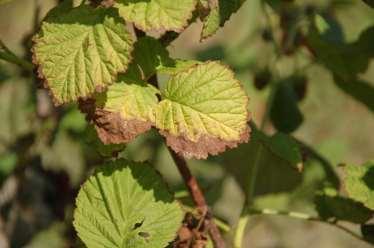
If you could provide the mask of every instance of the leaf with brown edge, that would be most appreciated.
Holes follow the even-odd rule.
[[[45,87],[50,90],[56,104],[60,104],[78,100],[80,98],[87,98],[92,96],[95,92],[99,92],[103,90],[109,85],[115,82],[118,73],[126,71],[131,58],[131,52],[133,48],[133,41],[131,35],[126,29],[125,23],[118,15],[114,9],[97,8],[93,8],[87,5],[83,5],[71,9],[63,5],[52,10],[42,24],[39,33],[34,37],[33,54],[33,61],[38,67],[38,71],[39,77],[43,79]]]
[[[161,131],[159,132],[166,137],[167,145],[171,147],[175,151],[179,154],[181,154],[185,157],[190,158],[194,157],[198,159],[206,159],[210,153],[210,155],[216,155],[225,151],[227,147],[230,148],[235,148],[239,142],[240,143],[247,142],[249,138],[249,128],[243,132],[239,140],[237,141],[226,141],[222,139],[217,138],[206,135],[202,136],[195,142],[190,140],[184,136],[174,136],[167,132]]]
[[[209,154],[214,155],[221,153],[227,148],[232,148],[239,144],[247,141],[249,137],[249,129],[247,123],[249,119],[249,113],[247,108],[248,102],[248,98],[239,81],[235,79],[232,71],[225,66],[217,62],[205,62],[207,63],[198,64],[172,75],[165,88],[162,92],[162,100],[155,109],[155,125],[166,138],[168,145],[176,152],[188,158],[194,157],[199,159],[206,158]]]
[[[94,117],[95,128],[97,132],[99,137],[104,144],[116,144],[127,143],[135,139],[138,135],[147,131],[151,128],[152,124],[149,122],[134,119],[130,120],[126,120],[122,118],[121,114],[103,110],[98,107],[95,111],[95,119]]]
[[[197,5],[196,0],[116,0],[113,7],[118,8],[120,14],[126,21],[131,22],[138,28],[146,32],[154,32],[159,34],[163,34],[167,31],[173,31],[180,33],[188,24],[188,20],[192,18],[192,13]]]
[[[157,96],[158,90],[150,84],[139,82],[135,82],[123,77],[120,82],[110,86],[107,91],[96,96],[95,101],[88,101],[84,104],[80,104],[82,111],[88,114],[88,118],[94,125],[99,137],[104,144],[117,144],[130,142],[140,134],[149,130],[152,126],[154,122],[154,109],[157,105],[158,101]]]

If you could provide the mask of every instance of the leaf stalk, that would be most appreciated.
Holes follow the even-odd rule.
[[[209,233],[212,240],[215,248],[224,248],[226,247],[225,243],[215,222],[214,221],[211,211],[206,202],[205,198],[199,185],[196,179],[192,174],[184,158],[174,152],[172,149],[168,148],[171,155],[183,179],[185,184],[189,191],[193,201],[198,209],[204,214],[206,223],[207,224]]]

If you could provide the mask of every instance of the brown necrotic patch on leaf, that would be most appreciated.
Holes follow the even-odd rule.
[[[116,144],[127,143],[135,139],[138,135],[143,133],[147,131],[152,127],[152,123],[147,121],[140,120],[134,119],[130,119],[126,120],[118,113],[105,110],[96,106],[95,104],[95,100],[91,99],[86,100],[80,100],[79,103],[80,110],[84,113],[86,113],[86,117],[89,122],[93,124],[101,141],[105,144]]]
[[[100,109],[96,109],[95,114],[95,127],[97,131],[99,137],[104,144],[114,144],[127,143],[131,141],[135,138],[140,134],[145,132],[149,130],[152,126],[150,122],[139,120],[134,119],[128,120],[123,119],[119,113],[115,113],[108,111]]]
[[[62,104],[58,99],[54,97],[53,93],[50,91],[48,86],[49,84],[46,78],[43,73],[42,65],[38,63],[34,50],[34,47],[31,48],[32,58],[32,63],[34,66],[34,72],[36,73],[37,77],[40,80],[36,80],[37,86],[39,88],[43,88],[47,90],[48,94],[51,98],[54,106],[56,106],[56,107]],[[32,39],[32,42],[35,43],[34,39]]]
[[[164,100],[160,102],[155,112],[156,119],[155,125],[166,138],[167,144],[176,152],[185,157],[202,159],[206,158],[210,155],[216,155],[224,151],[228,148],[234,148],[240,143],[248,141],[250,130],[247,123],[250,119],[250,113],[247,108],[249,99],[242,85],[234,76],[233,72],[226,66],[214,61],[210,61],[205,63],[192,66],[186,70],[179,72],[172,76],[167,84],[163,93]]]
[[[228,148],[235,148],[239,144],[248,142],[250,135],[250,129],[248,125],[240,136],[238,140],[231,141],[227,141],[222,139],[207,135],[203,135],[195,142],[190,140],[186,137],[184,135],[180,136],[175,136],[166,131],[159,131],[166,139],[167,145],[173,149],[177,153],[182,156],[186,158],[206,159],[210,155],[217,155],[223,152]]]
[[[32,63],[34,66],[34,71],[36,74],[38,79],[36,83],[38,88],[46,89],[48,93],[48,94],[51,98],[54,106],[57,107],[63,104],[58,98],[57,99],[51,90],[50,91],[49,83],[46,77],[44,76],[43,71],[43,67],[41,63],[39,63],[36,57],[34,50],[34,48],[31,48],[32,56]],[[79,105],[81,108],[81,104],[86,105],[92,101],[94,105],[94,100],[90,97],[92,96],[88,96],[86,97],[81,97],[78,99]],[[91,94],[101,93],[105,91],[106,89],[107,88],[101,85],[97,85],[96,87],[95,85],[95,92]],[[33,43],[35,43],[34,39],[33,38]],[[81,111],[85,113],[87,112]]]

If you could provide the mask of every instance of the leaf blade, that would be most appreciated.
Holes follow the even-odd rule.
[[[124,0],[115,0],[114,8],[118,8],[120,14],[126,21],[133,22],[136,27],[146,32],[153,31],[161,34],[167,31],[174,31],[178,33],[181,32],[188,23],[188,21],[192,16],[192,12],[196,6],[196,0],[176,0],[172,1],[166,0],[152,0],[146,1]]]
[[[277,84],[275,91],[273,100],[270,107],[270,118],[275,128],[280,131],[286,133],[290,133],[294,131],[301,125],[303,121],[303,117],[302,113],[299,108],[297,102],[297,97],[295,92],[288,81],[293,79],[291,78],[287,78]]]
[[[120,144],[130,142],[140,134],[149,130],[155,122],[155,115],[154,111],[158,103],[157,93],[159,94],[158,89],[147,83],[122,76],[116,84],[109,86],[107,91],[96,96],[94,102],[90,101],[86,101],[83,105],[82,111],[87,113],[88,119],[94,123],[98,136],[104,144]]]
[[[216,33],[219,28],[224,26],[224,25],[230,18],[234,13],[238,11],[240,7],[244,4],[245,0],[235,0],[231,1],[221,0],[208,1],[210,2],[214,2],[214,4],[209,4],[209,14],[202,18],[203,24],[203,28],[201,34],[201,40],[208,38]]]
[[[41,30],[34,38],[33,55],[34,64],[38,65],[39,76],[45,80],[45,86],[50,89],[56,104],[60,104],[77,100],[79,98],[87,98],[97,91],[101,91],[109,85],[113,83],[116,78],[118,73],[126,70],[131,59],[131,55],[133,41],[130,35],[126,30],[123,21],[115,13],[114,9],[105,9],[101,8],[95,9],[86,5],[82,5],[65,12],[64,9],[55,9],[53,13],[42,23]]]
[[[346,173],[344,180],[346,189],[349,196],[350,197],[355,200],[363,203],[364,205],[374,211],[374,176],[373,178],[374,170],[374,161],[369,161],[361,166],[347,165],[344,167],[345,175]]]
[[[76,201],[77,207],[74,214],[74,226],[78,232],[79,236],[89,248],[103,247],[164,247],[174,238],[183,218],[183,213],[178,204],[174,201],[172,196],[168,191],[159,174],[148,165],[140,163],[131,162],[124,160],[118,160],[114,162],[108,162],[96,171],[94,175],[90,177],[80,190]],[[147,233],[146,238],[144,233]]]
[[[363,204],[354,200],[350,198],[339,196],[335,191],[331,192],[325,189],[325,192],[316,195],[315,199],[316,209],[318,213],[322,219],[327,220],[332,218],[334,219],[343,220],[359,224],[364,223],[369,220],[372,216],[372,211],[364,206]]]
[[[205,158],[210,154],[214,155],[224,151],[228,147],[234,147],[239,143],[246,142],[249,137],[249,128],[247,124],[249,117],[249,113],[247,109],[248,98],[240,83],[234,77],[233,72],[224,66],[216,62],[208,62],[193,66],[188,69],[175,74],[171,77],[162,93],[163,99],[156,109],[156,126],[167,139],[167,143],[177,152],[186,157]]]

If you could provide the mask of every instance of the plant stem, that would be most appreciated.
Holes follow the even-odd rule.
[[[262,153],[263,148],[261,144],[259,144],[252,170],[247,181],[249,185],[248,184],[247,191],[245,197],[245,202],[235,231],[234,238],[234,248],[242,248],[242,244],[244,237],[246,227],[250,218],[249,217],[250,213],[248,209],[249,209],[253,201],[255,189],[256,180],[258,172],[259,163]],[[270,15],[267,10],[265,2],[261,2],[261,7],[273,38],[272,43],[276,54],[275,59],[277,60],[282,54],[281,48],[274,39],[275,35]],[[265,127],[270,115],[270,109],[273,103],[275,92],[277,87],[274,81],[271,82],[271,87],[268,98],[266,103],[265,112],[262,119],[260,126],[260,130],[263,130]],[[279,71],[278,73],[275,63],[274,66],[274,70],[279,77]]]
[[[253,215],[255,214],[270,215],[286,216],[289,217],[305,220],[322,223],[330,225],[335,227],[345,232],[355,238],[367,243],[372,244],[366,240],[362,237],[348,228],[340,224],[335,221],[327,221],[322,219],[318,217],[311,216],[305,213],[295,212],[282,211],[271,209],[249,209],[249,213]]]
[[[248,185],[246,194],[245,198],[245,202],[239,219],[235,233],[234,240],[234,248],[242,248],[242,244],[246,227],[249,220],[249,213],[248,209],[251,204],[253,201],[254,194],[257,175],[258,170],[259,166],[259,162],[262,154],[263,148],[261,144],[259,144],[258,148],[252,169],[252,170],[247,181],[249,185]]]
[[[272,43],[274,48],[275,54],[276,52],[276,57],[280,57],[282,53],[280,45],[274,40],[276,36],[275,37],[275,32],[273,27],[271,17],[267,10],[266,4],[265,1],[261,1],[261,8],[268,26],[270,30],[272,37]]]
[[[220,219],[216,217],[213,217],[213,219],[218,228],[222,231],[226,233],[230,232],[231,228],[227,223]],[[196,209],[186,205],[181,206],[187,211],[193,213],[197,210]],[[189,196],[188,192],[186,192],[188,195]]]
[[[206,202],[205,198],[199,185],[196,179],[192,174],[188,167],[185,159],[174,152],[172,149],[168,148],[173,159],[175,163],[194,202],[198,210],[203,213],[205,223],[207,227],[215,248],[225,248],[226,246],[224,241],[217,226],[214,221],[213,216]],[[156,73],[149,79],[154,86],[158,88],[158,81]],[[146,35],[144,32],[134,27],[135,33],[138,39]]]
[[[6,47],[4,43],[0,40],[0,59],[7,61],[7,62],[15,64],[19,66],[29,72],[33,70],[33,65],[29,62],[20,58],[17,56],[11,51],[10,51],[8,47]]]
[[[246,204],[244,206],[241,214],[235,231],[234,242],[234,248],[242,248],[242,244],[246,227],[249,220],[249,216],[247,211]]]
[[[194,202],[198,210],[202,212],[204,217],[204,221],[207,227],[215,248],[225,248],[226,246],[218,228],[213,219],[213,216],[206,202],[205,198],[199,185],[196,179],[192,174],[188,167],[186,162],[184,158],[175,153],[172,149],[168,148],[173,159],[175,163]],[[138,39],[146,35],[144,32],[134,27],[135,33]],[[158,79],[156,74],[149,79],[154,86],[158,88]]]
[[[177,154],[171,149],[169,148],[170,153],[183,179],[185,184],[188,189],[195,204],[198,209],[204,214],[209,233],[212,240],[214,244],[214,247],[218,248],[222,248],[226,247],[225,243],[221,235],[217,226],[214,221],[210,210],[206,202],[205,198],[199,185],[196,179],[192,174],[188,167],[185,159]]]

